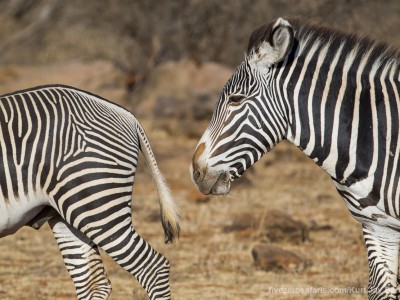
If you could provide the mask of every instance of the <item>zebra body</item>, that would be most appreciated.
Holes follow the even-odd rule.
[[[400,241],[400,53],[384,45],[326,28],[308,24],[295,19],[281,19],[256,29],[251,36],[245,61],[241,64],[223,89],[210,123],[196,149],[191,166],[192,179],[203,193],[224,194],[229,192],[231,183],[282,139],[287,139],[299,148],[330,175],[336,188],[345,201],[352,215],[362,223],[370,268],[369,299],[397,299],[398,252]]]
[[[178,218],[172,197],[158,169],[152,150],[142,127],[133,115],[125,109],[95,95],[66,86],[44,86],[1,96],[0,109],[0,235],[4,236],[13,233],[26,224],[38,229],[45,221],[49,222],[77,291],[77,299],[107,299],[111,291],[111,286],[106,274],[98,250],[99,246],[121,266],[136,277],[149,294],[150,299],[170,299],[169,282],[169,262],[138,235],[131,223],[131,197],[139,150],[145,155],[159,191],[162,220],[167,240],[171,242],[179,232]]]

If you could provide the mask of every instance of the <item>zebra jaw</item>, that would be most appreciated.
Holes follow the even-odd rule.
[[[224,195],[228,194],[230,190],[231,184],[230,174],[227,172],[222,172],[213,186],[211,190],[211,194],[216,195]]]

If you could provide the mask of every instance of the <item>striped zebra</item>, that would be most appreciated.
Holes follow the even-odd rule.
[[[315,25],[294,18],[280,19],[256,29],[250,37],[246,56],[223,89],[210,122],[195,151],[191,166],[192,179],[202,193],[209,194],[228,194],[232,182],[280,141],[286,139],[299,148],[329,174],[351,213],[361,223],[369,260],[369,299],[397,299],[397,282],[400,233],[400,53],[384,44]]]
[[[143,128],[130,112],[96,95],[69,87],[56,85],[39,87],[1,96],[0,105],[0,237],[12,234],[25,225],[37,228],[48,222],[54,234],[68,271],[74,283],[78,299],[107,299],[111,291],[111,284],[107,277],[99,252],[99,246],[116,262],[135,277],[148,294],[150,299],[171,299],[169,284],[169,262],[164,256],[156,252],[134,229],[131,218],[131,195],[140,149],[148,163],[160,196],[161,219],[167,242],[173,241],[179,234],[179,223],[177,210],[168,188],[157,166],[155,158]]]

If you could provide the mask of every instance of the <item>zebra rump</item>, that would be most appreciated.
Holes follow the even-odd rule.
[[[132,224],[131,199],[139,152],[142,151],[158,190],[162,222],[166,242],[171,242],[180,235],[179,215],[174,201],[158,167],[147,137],[142,126],[129,111],[96,95],[67,86],[53,85],[34,88],[0,96],[0,217],[0,236],[11,234],[24,225],[38,228],[48,221],[56,239],[65,263],[75,285],[78,299],[107,299],[111,291],[111,285],[105,272],[98,248],[102,248],[116,262],[135,277],[147,292],[151,299],[170,299],[169,276],[169,262],[164,256],[158,253],[137,233]]]

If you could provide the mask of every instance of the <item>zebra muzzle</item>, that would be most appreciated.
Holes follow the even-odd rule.
[[[204,173],[204,174],[200,171],[194,170],[192,174],[192,178],[194,182],[197,186],[200,192],[206,195],[210,194],[217,195],[222,195],[227,194],[230,190],[230,177],[229,172],[224,172],[216,174]]]

